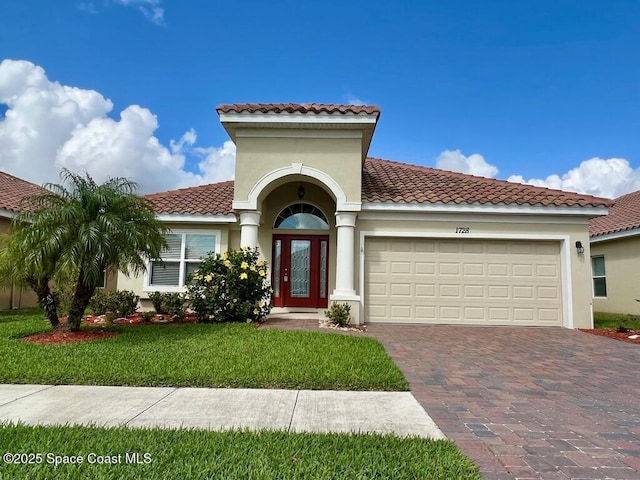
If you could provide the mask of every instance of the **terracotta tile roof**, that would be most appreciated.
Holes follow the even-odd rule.
[[[607,206],[611,204],[611,200],[597,197],[492,179],[425,167],[371,158],[366,158],[362,179],[363,187],[362,200],[369,202],[393,202],[459,204],[475,204],[549,206]]]
[[[364,165],[362,181],[362,201],[368,202],[421,203],[444,204],[475,204],[549,206],[608,206],[613,202],[608,199],[480,177],[425,167],[371,158],[367,158]],[[233,213],[232,205],[234,190],[234,181],[225,182],[145,195],[155,204],[156,213],[205,215],[228,214]]]
[[[161,214],[183,214],[206,215],[222,215],[232,213],[232,205],[234,190],[234,181],[227,181],[218,183],[144,195],[153,202],[156,213]]]
[[[608,215],[590,219],[589,232],[592,237],[612,233],[625,231],[636,228],[640,228],[640,191],[636,191],[622,196],[616,199],[614,204],[609,210]]]
[[[317,114],[324,113],[332,114],[336,113],[345,114],[375,114],[379,116],[380,110],[379,106],[359,105],[321,104],[316,103],[298,104],[293,103],[267,104],[250,104],[227,104],[219,105],[216,109],[218,113],[281,113],[313,113]]]
[[[0,171],[0,210],[4,210],[15,213],[25,210],[25,206],[21,206],[22,199],[29,196],[41,194],[45,191],[43,188],[37,185],[4,172]]]

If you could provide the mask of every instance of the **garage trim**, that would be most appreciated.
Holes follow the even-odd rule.
[[[571,263],[570,235],[541,234],[535,235],[528,234],[478,233],[471,233],[459,234],[444,232],[430,232],[374,231],[361,231],[359,237],[359,249],[360,253],[359,264],[360,319],[364,318],[366,323],[364,304],[365,296],[365,242],[368,237],[425,238],[442,238],[463,240],[464,239],[505,240],[537,240],[560,241],[560,254],[562,297],[563,327],[574,329],[573,308],[572,300]]]

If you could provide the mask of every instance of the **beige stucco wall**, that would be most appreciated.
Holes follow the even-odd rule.
[[[521,236],[564,235],[569,235],[567,247],[570,257],[570,283],[573,299],[571,303],[573,314],[574,328],[588,328],[592,325],[591,306],[591,276],[588,235],[588,218],[515,215],[458,215],[450,213],[444,214],[382,214],[372,219],[370,213],[364,213],[357,222],[356,241],[356,265],[354,279],[357,291],[359,287],[360,265],[359,251],[362,246],[359,238],[361,232],[388,232],[397,233],[399,237],[404,233],[417,233],[427,238],[429,234],[440,235],[449,235],[456,238],[506,238],[503,236]],[[579,239],[585,247],[585,253],[581,255],[577,253],[574,245]],[[456,228],[461,226],[469,227],[469,234],[455,234]]]
[[[247,138],[239,136],[236,140],[237,153],[236,160],[234,201],[246,201],[252,188],[262,177],[276,169],[289,166],[293,163],[301,163],[305,166],[317,168],[328,175],[341,186],[346,196],[346,202],[361,202],[362,138],[267,138],[253,137]],[[286,179],[271,185],[270,189],[263,193],[263,198],[275,187],[290,180]],[[314,182],[309,177],[306,182]]]
[[[16,286],[6,288],[0,288],[0,309],[24,308],[37,306],[37,295],[29,288],[23,288]],[[10,219],[5,217],[0,217],[0,234],[4,234],[9,233],[10,227]]]
[[[607,298],[593,298],[594,311],[627,314],[640,314],[640,302],[635,301],[640,298],[640,235],[621,239],[595,243],[591,244],[591,256],[605,255],[605,266],[607,293]]]
[[[229,226],[225,224],[202,224],[168,223],[167,226],[171,229],[177,231],[220,231],[220,252],[228,251],[229,241]],[[144,273],[128,276],[122,272],[118,272],[117,277],[117,289],[122,290],[131,290],[143,300],[148,299],[148,292],[144,288]]]

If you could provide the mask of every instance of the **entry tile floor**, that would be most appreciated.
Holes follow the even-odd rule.
[[[489,480],[516,479],[640,479],[640,348],[636,345],[562,328],[482,327],[370,324],[366,334],[379,339],[411,384],[412,393],[446,436],[480,467],[483,477]],[[309,320],[278,320],[270,325],[287,328],[315,329]]]

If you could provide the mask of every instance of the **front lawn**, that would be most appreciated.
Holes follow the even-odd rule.
[[[99,341],[52,345],[38,345],[21,341],[20,337],[44,331],[50,328],[39,311],[30,310],[21,312],[0,312],[0,356],[2,363],[0,383],[73,384],[146,386],[262,388],[409,391],[408,382],[376,339],[329,333],[257,329],[253,324],[208,324],[150,325],[111,327],[120,335]]]
[[[320,434],[272,432],[213,432],[198,430],[175,430],[74,427],[34,427],[19,425],[0,425],[0,449],[5,455],[0,468],[0,478],[65,479],[203,479],[349,479],[481,479],[478,469],[460,453],[451,441],[414,438],[401,438],[391,435],[363,434]],[[31,464],[14,464],[15,460],[31,461]],[[24,455],[6,457],[6,452]],[[76,464],[63,464],[73,460]]]

